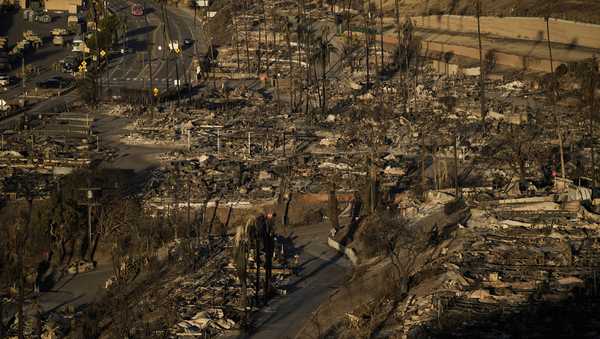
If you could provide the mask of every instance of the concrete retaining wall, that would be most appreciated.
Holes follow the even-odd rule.
[[[546,24],[544,18],[516,17],[481,17],[481,29],[482,33],[508,38],[541,41],[546,41]],[[550,19],[550,26],[551,40],[554,42],[592,48],[600,49],[600,25],[589,24],[557,19]],[[420,28],[449,31],[477,33],[477,21],[475,17],[450,15],[444,15],[442,16],[427,16],[413,17],[413,21],[416,26]]]
[[[550,72],[550,61],[529,56],[524,56],[495,51],[496,64],[509,67],[533,71]],[[479,60],[479,52],[478,48],[469,47],[452,44],[447,44],[438,42],[424,41],[422,45],[422,54],[425,56],[438,53],[452,53],[455,55],[477,60]],[[555,62],[555,68],[560,65],[560,61]],[[484,56],[488,49],[484,49]]]
[[[532,71],[546,72],[550,72],[550,61],[545,59],[536,58],[532,56],[527,56],[495,51],[496,60],[496,64],[508,67]],[[470,47],[454,44],[450,44],[424,40],[422,44],[421,54],[426,57],[450,52],[457,56],[465,57],[475,60],[479,60],[479,52],[478,48]],[[395,35],[384,35],[384,44],[393,46],[397,44],[397,39]],[[554,65],[555,70],[561,64],[561,60],[557,58]],[[354,37],[360,39],[363,33],[358,32],[354,32]],[[442,64],[433,66],[439,66],[443,72],[445,65]],[[490,48],[484,48],[484,56]],[[450,73],[459,71],[450,69]]]
[[[359,264],[359,259],[354,251],[350,248],[348,248],[340,244],[336,241],[328,237],[328,245],[339,252],[345,254],[355,267]]]

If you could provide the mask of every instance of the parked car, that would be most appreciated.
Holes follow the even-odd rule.
[[[81,59],[76,57],[68,57],[61,61],[62,67],[63,72],[68,73],[74,72],[78,71],[78,68],[81,62]]]
[[[55,89],[68,87],[71,82],[72,81],[68,79],[63,77],[56,76],[37,83],[37,87],[47,89]]]

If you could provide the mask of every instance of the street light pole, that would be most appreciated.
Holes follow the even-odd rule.
[[[80,202],[79,205],[83,205],[87,206],[88,216],[88,247],[90,251],[90,260],[92,260],[91,254],[92,244],[92,230],[91,215],[91,211],[92,207],[100,206],[100,204],[93,201],[94,196],[93,195],[94,190],[99,192],[100,188],[94,187],[85,187],[79,189],[82,191],[86,191],[86,199],[84,202]]]

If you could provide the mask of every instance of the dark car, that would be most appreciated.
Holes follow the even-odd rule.
[[[51,89],[55,89],[68,87],[71,82],[69,79],[57,76],[56,76],[43,81],[41,81],[37,83],[38,88]]]
[[[187,38],[183,40],[184,47],[185,46],[190,46],[195,42],[191,39]]]
[[[68,73],[77,71],[79,66],[81,62],[78,58],[67,58],[62,62],[63,70],[63,71]]]

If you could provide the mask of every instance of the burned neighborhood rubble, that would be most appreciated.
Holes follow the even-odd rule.
[[[359,259],[356,269],[360,271],[338,295],[334,295],[330,304],[322,306],[318,313],[324,314],[322,321],[329,324],[336,318],[338,323],[330,328],[329,335],[347,337],[367,333],[378,325],[382,336],[419,337],[482,337],[481,327],[485,327],[489,337],[512,336],[542,337],[575,333],[591,338],[598,336],[596,321],[592,311],[597,304],[596,289],[598,215],[589,212],[568,190],[559,189],[548,194],[522,198],[496,199],[478,193],[457,204],[449,193],[432,191],[423,204],[419,204],[410,215],[395,220],[393,215],[366,218],[357,225],[350,224],[336,233],[333,242],[341,244],[346,254]],[[378,285],[389,278],[390,270],[400,276],[409,276],[408,280],[400,279],[393,292]],[[395,227],[394,234],[376,236],[368,233],[389,229],[384,226]],[[563,307],[574,313],[564,314],[559,310]],[[586,323],[578,321],[577,316],[586,316]],[[405,201],[413,199],[406,194],[401,199]],[[355,298],[352,304],[343,301],[348,298]],[[365,294],[365,288],[376,290]]]
[[[456,8],[422,8],[418,3],[397,1],[214,1],[100,4],[94,1],[65,19],[78,34],[66,43],[75,51],[66,88],[42,66],[40,84],[58,81],[59,89],[41,88],[23,77],[21,90],[8,79],[6,93],[15,96],[0,103],[0,338],[62,338],[307,337],[348,338],[496,338],[599,337],[597,269],[600,234],[600,191],[598,187],[598,116],[600,75],[594,24],[587,24],[582,37],[560,27],[579,24],[545,17],[536,23],[537,36],[525,26],[508,30],[482,13],[481,3],[464,5],[464,26],[454,27]],[[23,76],[26,62],[38,64],[34,50],[20,56]]]

